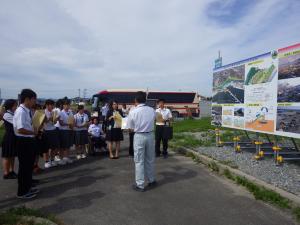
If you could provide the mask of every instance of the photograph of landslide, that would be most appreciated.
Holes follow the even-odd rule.
[[[257,67],[254,66],[250,68],[249,72],[247,74],[245,82],[245,85],[250,85],[264,83],[271,82],[276,75],[277,71],[276,66],[272,63],[269,67],[265,68],[261,68]]]
[[[241,65],[239,66],[230,68],[220,71],[214,73],[213,76],[213,97],[212,99],[213,103],[221,104],[228,103],[244,103],[244,89],[245,69],[245,65]]]
[[[285,106],[281,107],[278,107],[277,110],[277,117],[276,130],[279,131],[284,132],[288,132],[300,134],[300,106]]]
[[[278,78],[279,80],[283,79],[294,78],[300,77],[300,53],[298,54],[296,54],[285,57],[279,59],[279,67]]]
[[[221,126],[222,124],[222,106],[213,106],[212,109],[211,116],[212,114],[212,119],[211,124],[217,126]]]
[[[277,101],[280,102],[300,102],[300,78],[291,78],[293,79],[282,80],[278,81],[278,96]]]

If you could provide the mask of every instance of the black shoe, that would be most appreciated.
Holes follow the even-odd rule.
[[[3,175],[3,179],[16,179],[14,178],[13,178],[11,174],[9,173],[5,175]]]
[[[157,186],[157,181],[153,181],[153,182],[148,183],[147,188],[153,188]]]
[[[40,192],[38,188],[34,187],[32,187],[29,192],[32,194],[36,194]]]
[[[166,159],[168,158],[168,154],[163,154],[163,158]]]
[[[28,194],[21,195],[17,195],[17,198],[27,200],[27,199],[31,199],[37,196],[35,195],[37,194],[34,194],[30,192],[26,193]]]
[[[145,189],[143,188],[138,187],[137,185],[134,185],[132,186],[133,190],[134,190],[138,192],[145,192]]]
[[[17,179],[18,177],[18,175],[13,171],[10,172],[10,173],[13,178],[11,179]]]

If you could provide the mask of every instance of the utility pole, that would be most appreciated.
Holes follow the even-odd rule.
[[[1,87],[0,90],[0,101],[2,98],[1,91]]]
[[[86,99],[87,91],[86,87],[84,90],[83,88],[83,98]]]
[[[81,93],[81,89],[78,89],[78,97],[80,100]]]

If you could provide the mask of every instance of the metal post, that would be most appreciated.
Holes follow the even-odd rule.
[[[278,139],[276,135],[275,137],[274,145],[273,147],[274,155],[275,165],[278,166],[283,162],[283,157],[279,155],[279,151],[282,149],[278,146]]]

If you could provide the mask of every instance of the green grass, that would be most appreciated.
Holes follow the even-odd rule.
[[[179,147],[194,148],[200,146],[210,146],[211,144],[211,142],[209,141],[204,141],[196,138],[192,135],[180,134],[174,134],[174,135],[173,139],[169,142],[171,148],[181,148]]]
[[[261,187],[248,180],[244,177],[240,177],[238,175],[235,179],[236,183],[247,188],[254,196],[256,199],[271,203],[281,208],[290,209],[291,209],[291,202],[287,199],[283,197],[279,194],[271,190],[269,190],[263,187]]]
[[[174,133],[187,132],[199,132],[203,131],[214,130],[215,128],[215,127],[211,125],[211,118],[210,117],[199,119],[190,119],[174,122],[173,127]]]
[[[52,215],[50,215],[43,213],[38,210],[34,209],[30,209],[23,206],[23,207],[16,208],[12,208],[0,214],[0,224],[9,225],[42,225],[44,224],[36,223],[32,220],[25,219],[24,216],[29,217],[39,217],[47,219],[59,225],[63,225],[64,224]]]

